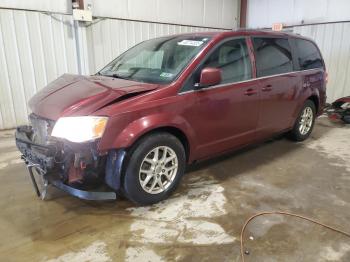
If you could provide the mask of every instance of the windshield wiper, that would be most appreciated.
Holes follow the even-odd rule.
[[[125,77],[115,73],[113,74],[102,74],[99,72],[98,71],[97,75],[116,78],[122,79],[126,79],[127,80],[131,78]]]
[[[115,74],[110,75],[115,78],[124,79],[128,80],[130,78],[125,77],[115,73]]]

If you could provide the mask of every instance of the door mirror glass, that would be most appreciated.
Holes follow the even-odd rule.
[[[202,69],[200,77],[199,87],[201,88],[215,85],[220,84],[222,79],[221,72],[221,70],[217,68],[209,67],[205,67],[207,68]]]

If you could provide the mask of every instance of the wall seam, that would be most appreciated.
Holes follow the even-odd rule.
[[[16,52],[16,56],[17,62],[19,66],[20,75],[18,77],[20,78],[21,88],[21,93],[23,96],[26,104],[27,102],[27,97],[25,92],[25,88],[23,76],[23,70],[18,50],[19,50],[18,45],[17,32],[16,28],[16,24],[13,12],[11,12],[11,13],[13,24],[14,31],[13,32],[15,42]],[[26,115],[28,116],[28,110],[27,105],[24,106],[24,107]],[[18,126],[17,120],[16,118],[16,123]],[[14,107],[15,107],[14,103],[13,106]]]

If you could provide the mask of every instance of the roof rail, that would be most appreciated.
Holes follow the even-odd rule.
[[[273,31],[272,29],[264,28],[239,28],[235,29],[232,29],[232,31],[264,31],[269,32]]]

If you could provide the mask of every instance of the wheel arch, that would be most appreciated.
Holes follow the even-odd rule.
[[[312,92],[308,93],[298,99],[298,103],[293,112],[292,117],[293,115],[292,120],[290,124],[291,127],[294,126],[295,122],[297,119],[302,108],[307,100],[309,100],[313,102],[315,106],[316,110],[316,115],[318,116],[322,111],[320,107],[320,103],[319,94],[316,92]]]
[[[129,145],[118,149],[112,149],[108,151],[108,155],[106,173],[105,182],[112,188],[117,191],[120,191],[123,180],[123,170],[125,170],[125,162],[128,161],[128,149],[133,145],[134,145],[146,136],[160,132],[165,132],[170,134],[178,138],[184,147],[185,151],[186,162],[190,162],[190,157],[191,147],[189,139],[186,135],[184,131],[179,128],[169,125],[164,126],[160,126],[149,129],[138,136],[133,140],[129,140]]]
[[[115,135],[116,131],[107,137],[114,141],[106,140],[104,143],[104,149],[110,150],[111,149],[125,148],[127,150],[138,141],[147,135],[157,132],[167,132],[178,138],[183,145],[186,153],[186,158],[187,162],[191,162],[194,155],[197,143],[195,132],[189,122],[184,118],[177,114],[171,114],[158,113],[154,114],[141,117],[136,119],[120,129],[120,131]]]
[[[320,109],[319,107],[320,105],[319,97],[315,94],[314,94],[310,96],[306,99],[312,101],[315,105],[316,111],[316,113],[317,115]]]
[[[179,128],[172,126],[159,126],[161,127],[156,127],[152,129],[149,130],[138,137],[137,138],[133,143],[134,144],[136,143],[145,137],[149,135],[157,133],[162,132],[168,133],[176,137],[181,142],[184,147],[186,156],[186,160],[187,162],[189,161],[190,153],[190,143],[188,138],[184,132]]]

